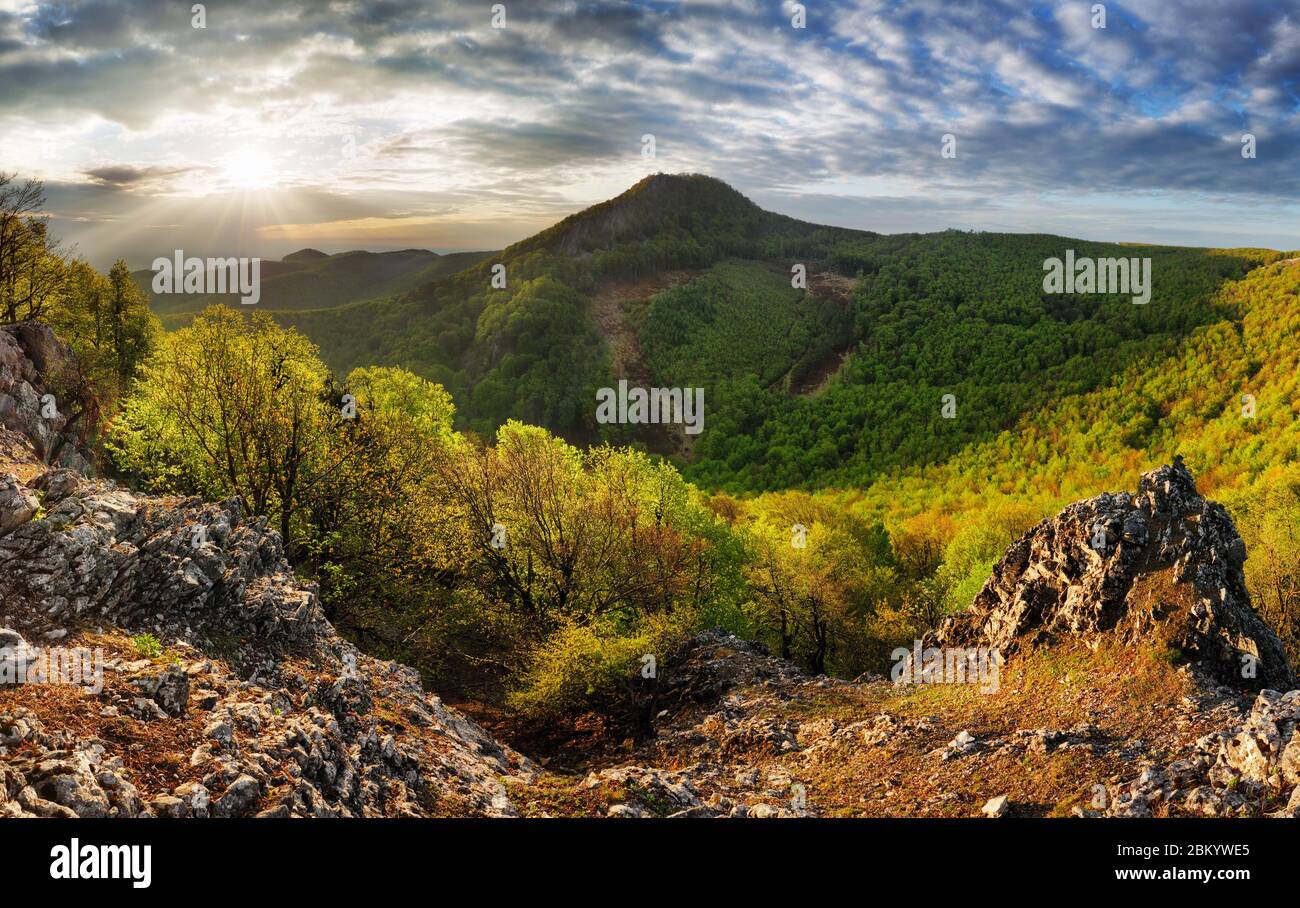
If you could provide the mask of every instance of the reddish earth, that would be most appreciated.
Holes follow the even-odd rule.
[[[653,373],[644,361],[635,330],[627,322],[628,304],[644,302],[661,293],[686,283],[704,273],[699,270],[670,271],[647,279],[612,281],[601,286],[592,297],[592,318],[611,351],[611,373],[614,379],[627,379],[631,384],[647,387],[655,385]],[[689,456],[691,438],[676,426],[640,426],[640,438],[656,453]]]

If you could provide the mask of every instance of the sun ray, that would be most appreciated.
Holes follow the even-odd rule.
[[[272,157],[264,151],[256,148],[243,147],[226,156],[221,162],[221,175],[223,180],[230,188],[242,190],[256,190],[270,188],[277,184],[278,175]]]

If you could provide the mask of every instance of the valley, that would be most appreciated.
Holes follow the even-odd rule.
[[[17,890],[149,891],[184,901],[199,881],[256,866],[260,897],[439,892],[441,877],[531,899],[643,894],[645,855],[673,894],[806,901],[847,842],[878,889],[953,898],[1106,889],[1172,894],[1185,882],[1219,902],[1293,888],[1286,819],[1300,820],[1300,24],[1294,2],[903,0],[575,0],[173,4],[147,0],[0,0],[0,833]]]
[[[134,741],[109,792],[73,757],[56,783],[29,757],[12,765],[32,785],[5,788],[14,815],[807,816],[1283,816],[1296,810],[1285,758],[1250,761],[1234,748],[1295,708],[1266,687],[1290,690],[1300,639],[1295,331],[1300,271],[1288,252],[1098,245],[1056,237],[952,232],[894,236],[822,227],[767,213],[715,179],[658,175],[503,251],[458,258],[421,253],[297,253],[269,266],[257,308],[228,299],[140,297],[130,311],[149,356],[118,366],[74,296],[51,319],[70,347],[37,321],[8,328],[0,556],[9,559],[2,624],[24,644],[57,641],[108,653],[99,706],[64,690],[20,689],[0,716],[24,754]],[[1124,248],[1151,259],[1150,301],[1043,290],[1041,265],[1063,247],[1095,257]],[[1002,675],[994,685],[894,683],[896,654],[924,646],[995,647]],[[703,394],[704,420],[683,407],[676,425],[633,420],[631,386]],[[110,420],[46,424],[31,404],[58,387],[79,413],[113,412]],[[600,419],[601,388],[627,389],[627,419]],[[68,570],[83,538],[102,577]],[[335,754],[323,763],[294,749],[304,736]],[[189,771],[164,753],[188,748]]]

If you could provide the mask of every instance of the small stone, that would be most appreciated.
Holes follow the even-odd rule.
[[[1007,814],[1009,808],[1007,795],[1000,795],[989,800],[981,809],[982,813],[991,818],[999,818]]]
[[[236,817],[246,815],[261,797],[261,785],[254,777],[243,774],[230,784],[224,793],[212,802],[212,814],[217,817]]]
[[[163,795],[152,800],[149,804],[150,809],[156,817],[173,819],[182,818],[188,815],[189,809],[188,803],[184,800],[175,796]]]
[[[606,816],[609,818],[643,818],[650,815],[644,810],[628,804],[616,804],[609,807]]]

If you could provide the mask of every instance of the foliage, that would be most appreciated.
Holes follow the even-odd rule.
[[[630,625],[604,618],[588,625],[567,621],[555,630],[543,645],[537,648],[507,696],[508,705],[525,716],[536,718],[560,718],[596,709],[618,715],[639,699],[645,689],[652,688],[652,679],[642,677],[644,667],[665,661],[665,655],[677,649],[697,627],[680,616],[650,615]]]
[[[1009,542],[1074,499],[1135,485],[1139,473],[1182,454],[1205,492],[1226,503],[1248,544],[1247,578],[1255,603],[1295,656],[1300,654],[1300,387],[1300,268],[1276,252],[1111,246],[1057,238],[958,233],[891,237],[821,228],[762,212],[715,181],[647,179],[624,196],[393,300],[253,316],[216,305],[159,341],[117,266],[104,278],[82,263],[61,261],[62,284],[39,309],[68,337],[106,399],[126,397],[111,437],[117,467],[157,490],[240,500],[248,512],[276,520],[298,571],[317,580],[331,617],[370,651],[415,662],[440,689],[483,697],[543,720],[593,709],[625,718],[653,702],[653,684],[640,671],[647,654],[663,665],[688,634],[715,625],[758,639],[812,671],[848,676],[889,670],[888,655],[969,604]],[[682,464],[606,443],[591,421],[595,388],[610,380],[608,355],[588,307],[601,282],[658,276],[668,269],[691,269],[691,278],[626,312],[651,379],[666,386],[706,386],[707,426]],[[1155,278],[1151,303],[1135,307],[1127,297],[1044,295],[1040,263],[1070,247],[1081,256],[1151,256]],[[790,287],[790,262],[807,263],[814,290]],[[827,292],[836,276],[856,280],[852,293]],[[940,395],[956,396],[956,418],[941,417]],[[492,265],[506,264],[507,287],[492,286]],[[844,357],[829,384],[814,381]]]
[[[131,637],[131,642],[137,653],[143,658],[154,659],[161,658],[164,654],[164,648],[159,640],[151,632]]]
[[[1015,420],[1057,399],[1101,387],[1134,363],[1169,354],[1194,328],[1223,318],[1214,292],[1227,280],[1241,277],[1258,259],[1250,255],[1213,255],[1197,250],[1108,246],[1054,238],[949,232],[934,235],[872,238],[838,245],[837,262],[858,267],[850,354],[835,379],[818,395],[797,397],[767,372],[725,366],[747,345],[702,332],[679,346],[692,365],[695,384],[708,381],[708,430],[697,443],[687,476],[704,487],[739,490],[862,486],[893,469],[939,462],[1012,426]],[[1043,293],[1041,262],[1070,246],[1081,256],[1151,256],[1154,288],[1150,303],[1135,306],[1127,296],[1054,296]],[[735,319],[744,319],[749,300],[741,294],[731,304]],[[1142,433],[1146,411],[1133,411],[1128,433]],[[952,394],[956,418],[944,418],[940,405],[945,395]],[[773,360],[783,368],[789,357],[777,344],[761,342],[773,348]],[[673,354],[652,344],[658,363],[671,361]],[[655,338],[661,330],[647,326],[648,335]],[[760,309],[756,321],[771,321]],[[749,327],[756,339],[764,327]]]
[[[873,635],[883,622],[896,624],[898,565],[887,533],[879,523],[870,523],[827,509],[806,495],[795,494],[778,497],[748,509],[749,521],[744,525],[750,548],[746,575],[756,604],[758,632],[782,657],[799,660],[812,672],[854,675],[881,668],[883,645],[892,642]]]
[[[47,383],[61,401],[68,420],[64,430],[76,427],[86,440],[98,435],[102,421],[111,417],[123,395],[128,391],[157,340],[160,327],[122,260],[116,262],[105,277],[85,262],[66,256],[48,230],[48,219],[40,214],[46,204],[43,183],[30,180],[18,182],[14,176],[0,172],[0,323],[39,318],[49,323],[73,351],[76,360],[59,374],[46,375]]]
[[[189,327],[165,336],[154,358],[144,368],[136,392],[128,400],[109,444],[120,466],[157,490],[195,492],[214,499],[236,496],[249,514],[277,514],[286,543],[293,540],[294,518],[309,496],[341,466],[328,441],[340,431],[340,412],[327,398],[327,373],[315,354],[315,348],[299,334],[281,329],[262,312],[249,318],[222,306],[212,306]]]

